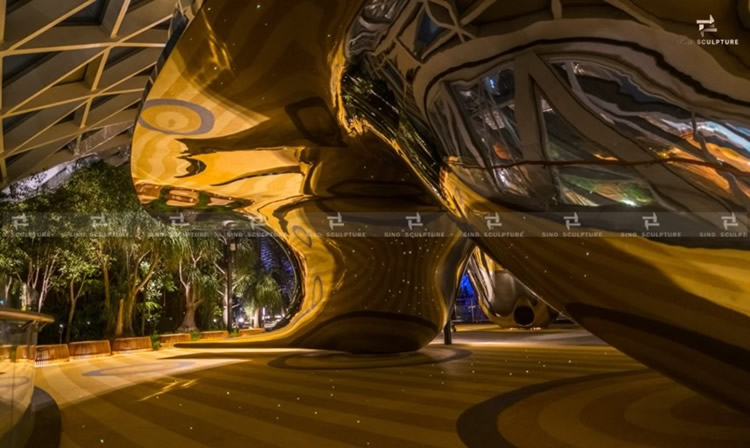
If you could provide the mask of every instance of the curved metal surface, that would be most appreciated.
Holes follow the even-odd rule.
[[[238,8],[236,3],[207,2],[166,59],[143,107],[133,144],[133,176],[142,201],[154,213],[189,209],[226,208],[257,220],[291,249],[299,264],[303,297],[283,328],[236,342],[230,346],[290,346],[337,349],[355,352],[394,352],[416,350],[431,341],[443,328],[471,245],[448,215],[436,215],[440,205],[426,192],[401,158],[378,135],[355,130],[341,111],[339,86],[344,65],[343,46],[347,31],[341,24],[352,21],[360,6],[346,2],[307,3],[293,6],[291,10],[280,4],[258,11],[256,7]],[[443,236],[382,238],[378,229],[406,230],[393,228],[391,214],[410,215],[424,215],[424,227]],[[297,23],[294,34],[266,24],[287,20]],[[259,72],[246,65],[249,60],[271,70]]]
[[[307,307],[282,333],[289,343],[300,330],[315,341],[319,323],[342,313],[344,303],[364,312],[364,306],[427,314],[426,300],[436,301],[427,320],[439,327],[469,246],[448,217],[435,218],[447,235],[428,249],[415,240],[411,253],[389,249],[390,240],[320,239],[309,234],[320,212],[449,212],[486,252],[552,305],[610,343],[648,365],[740,408],[750,409],[747,330],[750,326],[747,220],[750,138],[750,31],[746,2],[615,2],[526,2],[422,0],[314,1],[291,0],[264,5],[208,0],[180,39],[149,94],[133,140],[133,175],[140,192],[174,188],[207,192],[227,204],[230,198],[248,203],[235,209],[249,216],[259,216],[293,248],[302,266]],[[411,269],[413,283],[431,289],[421,296],[392,292],[404,269]],[[341,325],[321,342],[306,342],[307,346],[333,345],[361,327]],[[388,350],[416,347],[436,331],[433,326],[421,336],[389,345]],[[713,15],[718,29],[702,38],[695,21]],[[520,230],[523,238],[486,231],[501,221],[504,230]],[[393,317],[391,310],[382,325],[410,326]],[[389,330],[394,340],[413,330]],[[712,42],[717,38],[738,40],[739,45]],[[354,266],[373,274],[364,282]],[[348,254],[359,243],[367,255]],[[348,285],[345,299],[332,293]],[[380,286],[373,278],[395,282]]]
[[[536,328],[548,326],[558,313],[552,309],[527,287],[521,283],[509,272],[477,248],[473,251],[467,267],[467,272],[476,292],[479,306],[490,321],[504,328]]]

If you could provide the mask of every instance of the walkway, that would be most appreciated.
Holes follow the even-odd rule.
[[[176,349],[110,357],[37,368],[37,382],[60,403],[63,422],[62,447],[156,447],[160,448],[221,447],[458,447],[467,445],[481,447],[525,446],[542,448],[567,445],[593,447],[673,446],[678,447],[750,447],[750,419],[712,402],[655,373],[579,330],[555,330],[531,333],[499,331],[491,327],[476,328],[483,331],[459,331],[451,348],[434,343],[417,354],[394,356],[349,356],[327,352],[270,350],[202,351]]]

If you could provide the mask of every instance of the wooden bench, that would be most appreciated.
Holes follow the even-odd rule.
[[[70,359],[69,348],[67,344],[57,344],[53,345],[38,345],[36,348],[36,353],[35,362],[39,365],[43,365],[64,362],[68,362]]]
[[[128,338],[119,338],[114,340],[112,348],[112,352],[118,354],[140,352],[153,350],[152,342],[150,337],[132,337]]]
[[[70,358],[75,359],[81,359],[98,357],[109,356],[111,355],[111,349],[109,340],[104,340],[102,341],[94,341],[74,342],[69,344],[69,350]]]
[[[166,348],[173,347],[177,343],[187,342],[191,342],[191,335],[188,333],[179,333],[177,334],[168,334],[159,336],[160,348]]]
[[[229,337],[228,331],[224,330],[222,331],[206,331],[200,333],[200,340],[216,340],[225,339]]]

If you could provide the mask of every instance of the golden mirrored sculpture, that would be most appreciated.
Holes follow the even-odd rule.
[[[298,262],[304,299],[285,328],[234,345],[280,344],[375,352],[412,350],[425,344],[441,329],[473,243],[544,300],[620,350],[690,386],[743,409],[750,409],[750,337],[750,259],[747,233],[750,184],[750,18],[745,1],[577,2],[562,0],[535,2],[412,0],[292,0],[244,3],[231,0],[207,0],[192,22],[176,33],[143,107],[133,138],[131,172],[146,207],[156,215],[188,209],[202,214],[228,209],[258,223],[289,246]],[[696,21],[712,14],[718,31],[700,34]]]
[[[477,301],[482,311],[489,320],[503,328],[516,328],[533,329],[547,327],[559,314],[509,272],[477,248],[473,251],[467,267],[467,272],[477,297]]]

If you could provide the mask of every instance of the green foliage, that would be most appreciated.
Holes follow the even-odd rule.
[[[194,341],[200,340],[201,336],[201,334],[199,330],[194,330],[190,332],[190,334],[191,340]]]
[[[134,191],[128,167],[114,167],[99,163],[76,171],[67,182],[55,191],[48,191],[19,203],[0,203],[0,213],[27,214],[32,221],[42,215],[50,229],[62,235],[51,236],[0,237],[0,299],[52,314],[66,327],[67,336],[74,340],[95,339],[117,335],[149,334],[157,329],[159,320],[172,332],[191,306],[193,329],[222,327],[226,284],[225,238],[220,235],[199,238],[191,237],[180,229],[158,223],[143,210]],[[238,240],[231,289],[252,309],[266,308],[270,312],[279,311],[283,305],[281,290],[270,272],[264,271],[259,260],[258,248],[253,240]],[[108,232],[117,231],[119,236],[92,235],[85,237],[73,234],[80,231],[68,218],[68,214],[106,218]],[[59,335],[57,324],[43,330],[41,342],[57,342]],[[199,332],[191,330],[191,339],[200,338]],[[158,338],[151,344],[158,347]]]
[[[2,237],[0,239],[0,275],[8,276],[12,276],[18,273],[23,266],[23,260],[27,257],[20,244],[20,240],[16,238]]]
[[[219,242],[216,238],[196,237],[184,236],[181,240],[175,260],[178,276],[184,295],[186,312],[178,331],[189,331],[196,327],[196,312],[202,312],[209,323],[214,319],[210,315],[215,312],[223,284],[216,267],[221,254]]]
[[[157,313],[162,309],[161,305],[155,302],[149,301],[147,300],[137,304],[136,307],[137,311],[145,318],[143,319],[149,319],[154,318]]]
[[[156,351],[160,349],[160,343],[159,334],[155,333],[153,333],[150,338],[151,338],[152,350]]]
[[[166,293],[177,291],[178,287],[172,271],[167,267],[162,266],[151,278],[143,292],[146,301],[153,302],[158,304]],[[157,309],[153,309],[152,311],[157,311]]]
[[[93,246],[90,239],[84,238],[74,238],[65,241],[64,245],[59,248],[59,267],[52,281],[56,288],[67,291],[67,298],[69,305],[69,310],[66,329],[66,342],[70,341],[72,326],[78,300],[88,287],[96,282],[91,278],[97,273],[99,265],[92,261]]]
[[[87,168],[76,171],[63,187],[55,192],[54,197],[58,204],[64,204],[64,211],[78,213],[109,213],[138,212],[142,210],[133,187],[129,166],[112,167],[104,163],[98,163]]]
[[[272,313],[280,312],[283,307],[283,296],[280,287],[270,272],[263,272],[256,283],[254,288],[253,295],[248,298],[251,304],[256,308],[263,308]]]
[[[254,274],[243,277],[237,291],[243,300],[243,304],[250,310],[260,309],[264,308],[269,312],[273,313],[281,311],[284,304],[281,289],[277,282],[273,276],[273,272],[265,271],[255,272]]]
[[[99,268],[99,264],[94,260],[93,251],[92,240],[85,238],[72,238],[67,240],[59,246],[59,265],[54,283],[56,287],[65,289],[72,283],[74,286],[85,282],[98,274]]]

